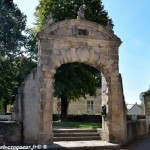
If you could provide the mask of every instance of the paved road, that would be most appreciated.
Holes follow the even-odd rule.
[[[132,143],[124,148],[124,149],[129,150],[150,150],[150,135],[147,135],[149,136],[143,137],[143,138]]]

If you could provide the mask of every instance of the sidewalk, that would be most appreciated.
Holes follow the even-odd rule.
[[[105,141],[95,140],[91,141],[67,141],[55,142],[51,145],[48,145],[48,149],[53,150],[104,150],[109,149],[114,150],[119,148],[119,145],[117,144],[109,143]]]
[[[108,149],[114,150],[118,150],[119,148],[119,145],[117,144],[109,143],[105,141],[96,140],[94,141],[72,141],[68,142],[64,141],[60,142],[55,142],[51,145],[48,146],[48,149],[53,150],[110,150]],[[138,140],[133,142],[130,144],[129,144],[122,148],[119,149],[121,150],[150,150],[150,135],[148,135]]]

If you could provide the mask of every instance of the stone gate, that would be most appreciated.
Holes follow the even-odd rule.
[[[14,120],[21,121],[23,124],[23,137],[24,143],[29,143],[33,144],[38,143],[43,144],[52,143],[53,141],[52,119],[53,111],[53,92],[54,74],[56,73],[56,69],[63,64],[74,62],[79,62],[87,64],[92,66],[96,68],[101,71],[102,75],[102,105],[106,105],[106,111],[107,115],[106,118],[103,118],[102,129],[102,140],[105,140],[109,142],[115,142],[120,144],[125,143],[126,139],[126,119],[123,92],[121,77],[119,73],[118,60],[119,56],[118,53],[118,49],[122,41],[113,33],[112,29],[90,21],[77,19],[63,21],[53,24],[47,26],[42,32],[38,34],[39,44],[39,53],[38,66],[29,74],[24,82],[20,88],[16,97],[15,110],[13,116],[12,116]]]

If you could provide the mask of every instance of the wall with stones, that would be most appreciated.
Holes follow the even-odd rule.
[[[21,123],[14,121],[1,121],[0,124],[0,143],[1,145],[8,144],[18,144],[18,145],[22,143],[22,123]]]
[[[38,139],[38,134],[40,118],[40,109],[39,111],[40,105],[41,96],[40,92],[41,84],[43,79],[42,76],[42,72],[40,68],[38,67],[34,69],[33,69],[29,75],[27,76],[25,80],[22,84],[18,91],[18,95],[16,97],[15,106],[14,111],[12,115],[12,120],[23,122],[23,129],[24,143],[37,143]]]
[[[146,121],[145,119],[142,119],[140,120],[127,122],[127,143],[128,143],[137,139],[148,134],[149,132],[150,134],[150,126],[147,126]]]

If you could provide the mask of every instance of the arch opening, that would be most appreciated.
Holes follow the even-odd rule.
[[[64,110],[66,114],[68,109],[69,114],[91,114],[100,113],[100,110],[101,102],[99,102],[99,108],[94,109],[95,107],[95,102],[93,101],[90,102],[94,104],[91,104],[89,107],[91,110],[88,110],[87,105],[86,105],[84,100],[91,99],[96,99],[97,95],[101,95],[101,90],[100,92],[101,84],[101,74],[99,70],[88,65],[82,63],[76,62],[73,63],[69,63],[61,65],[56,71],[56,72],[54,76],[55,81],[54,84],[54,97],[58,97],[56,98],[58,99],[54,98],[54,108],[53,112],[58,114],[58,109],[56,101],[64,99],[65,102],[66,98],[69,106],[69,102],[72,102],[71,106],[67,109],[65,110],[64,109],[62,105],[61,109],[62,107],[61,114],[61,118],[63,121],[62,114]],[[83,108],[79,107],[80,103],[81,104]],[[100,93],[95,93],[98,92]]]
[[[57,141],[58,140],[63,139],[65,140],[68,136],[70,137],[70,134],[66,134],[69,133],[67,129],[73,129],[72,132],[76,129],[80,129],[79,131],[82,133],[82,135],[81,139],[83,140],[87,139],[91,136],[91,140],[95,139],[99,139],[100,141],[100,133],[95,134],[97,133],[95,131],[99,129],[101,132],[100,128],[102,128],[102,119],[100,111],[101,110],[102,102],[102,93],[101,86],[102,88],[101,72],[99,68],[99,70],[93,67],[83,63],[78,62],[74,62],[72,63],[62,64],[61,66],[56,69],[56,73],[54,75],[54,84],[53,117],[53,135],[54,135],[53,139]],[[93,138],[91,135],[92,133],[87,137],[87,133],[83,134],[81,130],[83,128],[87,130],[88,131],[92,131],[95,136]],[[66,129],[66,133],[65,132],[66,137],[63,137],[63,134],[60,134],[60,137],[58,137],[58,133],[60,133],[60,129],[64,129],[65,128]],[[76,133],[74,138],[74,134],[73,136],[67,140],[73,139],[75,140],[79,138],[81,135]]]

